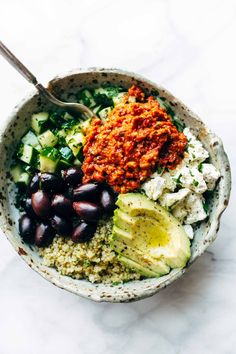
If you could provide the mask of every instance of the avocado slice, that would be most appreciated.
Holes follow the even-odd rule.
[[[144,275],[147,276],[145,272],[143,272],[143,268],[159,276],[168,273],[171,268],[184,268],[191,255],[190,246],[190,242],[184,229],[180,223],[168,212],[157,203],[150,200],[144,195],[139,193],[129,193],[125,194],[120,194],[116,203],[119,208],[114,213],[113,221],[114,221],[113,233],[110,241],[111,245],[116,252],[132,261],[132,267],[139,263],[139,269],[135,268]],[[127,264],[131,264],[129,261]]]

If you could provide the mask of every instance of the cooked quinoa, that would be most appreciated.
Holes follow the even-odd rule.
[[[66,275],[78,279],[87,279],[93,283],[117,283],[140,279],[141,276],[133,271],[127,268],[119,262],[115,253],[108,244],[108,237],[111,233],[112,229],[112,220],[102,220],[98,226],[95,235],[89,243],[81,243],[75,244],[71,239],[63,237],[55,237],[51,245],[47,247],[38,249],[39,253],[44,259],[44,264],[50,267],[56,268],[62,275]]]

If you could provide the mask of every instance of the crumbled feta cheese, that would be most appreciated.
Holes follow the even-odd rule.
[[[219,179],[220,175],[219,171],[211,164],[205,163],[203,163],[201,169],[203,177],[207,185],[208,190],[213,190],[215,187],[216,181]]]
[[[185,188],[181,189],[177,192],[175,193],[163,193],[161,197],[159,199],[160,203],[163,207],[167,207],[167,208],[175,206],[187,196],[188,195],[192,192],[189,189]]]
[[[169,172],[166,172],[162,174],[162,177],[165,181],[165,189],[169,190],[170,191],[174,192],[175,188],[176,188],[176,184],[175,180],[174,180]]]
[[[203,176],[198,170],[196,167],[186,167],[186,166],[178,170],[178,171],[174,177],[173,177],[175,181],[183,187],[186,188],[193,190],[194,192],[202,194],[203,193],[207,190],[207,186],[203,178]]]
[[[171,212],[172,212],[173,216],[177,218],[182,224],[183,222],[186,217],[188,213],[187,209],[185,207],[185,203],[186,202],[182,201],[181,202],[177,204],[178,205],[174,207]]]
[[[117,105],[123,102],[124,96],[128,93],[126,92],[120,92],[117,96],[113,97],[113,101],[114,105]]]
[[[200,221],[204,220],[207,216],[207,214],[204,209],[203,206],[204,199],[202,195],[193,193],[191,193],[185,200],[185,206],[187,210],[187,215],[184,221],[185,221],[186,224],[192,224],[198,221]]]
[[[193,239],[194,235],[193,227],[190,225],[183,225],[183,227],[185,231],[189,238],[189,239]]]
[[[151,199],[153,200],[157,200],[160,196],[162,193],[165,186],[165,180],[161,177],[158,175],[157,175],[153,178],[152,178],[146,182],[144,184],[143,182],[142,188],[147,196]]]
[[[205,149],[204,148],[202,144],[191,132],[189,128],[185,128],[183,132],[185,136],[186,136],[188,140],[188,144],[187,149],[188,155],[185,159],[190,162],[202,162],[208,158],[209,156],[209,154],[207,150]]]

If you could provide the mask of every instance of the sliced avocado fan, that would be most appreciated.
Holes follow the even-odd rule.
[[[133,269],[147,277],[157,277],[169,273],[170,268],[184,268],[191,255],[189,239],[184,229],[177,219],[164,209],[156,202],[149,200],[145,195],[138,193],[119,194],[117,202],[118,209],[115,210],[113,219],[114,223],[112,234],[110,238],[110,245],[118,254],[119,260],[126,266]]]

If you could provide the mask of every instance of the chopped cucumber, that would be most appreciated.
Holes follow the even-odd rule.
[[[42,147],[53,147],[57,144],[58,140],[58,138],[51,132],[53,131],[48,130],[38,136],[38,139]]]
[[[23,136],[22,140],[23,144],[29,145],[36,148],[38,145],[39,147],[39,142],[37,136],[30,130]]]
[[[31,180],[31,177],[29,173],[25,172],[23,172],[20,176],[17,182],[15,182],[19,188],[24,189],[28,186]]]
[[[71,162],[73,159],[73,155],[72,150],[68,147],[61,147],[59,150],[60,153],[62,157],[62,159],[66,160],[67,162]]]
[[[88,107],[92,108],[92,107],[96,106],[96,103],[91,93],[88,89],[83,89],[85,90],[81,90],[77,95],[77,100],[78,98],[79,102],[87,106]]]
[[[81,131],[80,125],[75,125],[68,133],[68,134],[65,139],[67,144],[72,151],[74,156],[76,157],[81,149],[84,143],[85,143],[85,139],[84,135]]]
[[[56,171],[58,163],[60,159],[60,155],[57,149],[56,149],[52,147],[49,147],[45,148],[41,151],[39,159],[40,165],[40,171],[42,172],[46,172],[53,173]]]
[[[38,134],[42,134],[41,133],[46,130],[46,126],[48,121],[49,115],[49,113],[47,112],[39,112],[41,113],[34,114],[32,115],[31,120],[31,126],[34,131]]]
[[[31,164],[30,165],[34,164],[37,154],[37,150],[32,147],[32,146],[24,144],[21,144],[19,150],[17,154],[17,156],[19,159],[27,164]]]
[[[24,171],[21,165],[16,165],[12,167],[10,173],[11,171],[11,175],[15,184],[17,184],[19,188],[24,188],[29,184],[31,179],[31,175],[28,172]]]
[[[22,166],[20,165],[15,165],[11,168],[10,172],[14,182],[17,183],[23,171]]]
[[[114,106],[115,105],[122,103],[125,96],[126,94],[127,96],[127,92],[121,92],[119,93],[111,99],[113,99]]]
[[[50,122],[52,122],[54,126],[59,127],[63,124],[64,120],[61,115],[61,114],[58,113],[58,112],[54,112],[50,114],[49,118]]]
[[[103,109],[99,112],[99,117],[103,120],[105,120],[108,116],[110,112],[111,112],[113,108],[111,107],[107,107]]]
[[[63,120],[67,120],[66,121],[74,119],[74,117],[72,116],[67,112],[65,113],[63,118],[65,119]]]
[[[95,106],[92,110],[93,111],[96,116],[102,108],[102,107],[100,104],[99,106]]]
[[[90,126],[91,122],[91,118],[90,118],[86,119],[87,120],[81,122],[80,125],[80,127],[83,133],[85,134]]]

